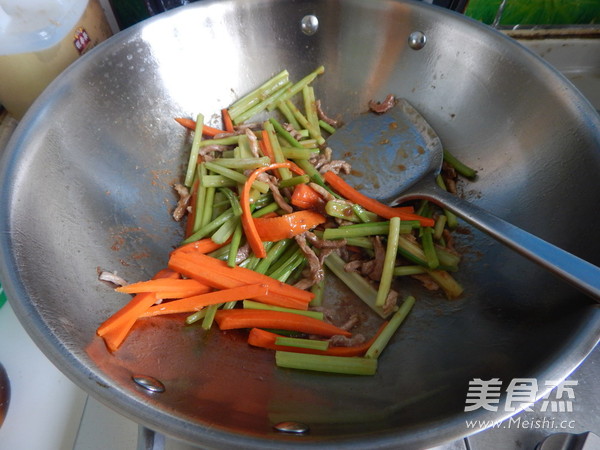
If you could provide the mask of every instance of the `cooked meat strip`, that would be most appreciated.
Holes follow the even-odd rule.
[[[294,126],[288,123],[285,123],[283,126],[285,130],[289,132],[296,140],[301,140],[303,137],[301,133],[294,128]]]
[[[440,288],[438,284],[428,275],[424,274],[414,274],[416,275],[411,275],[411,277],[421,282],[422,285],[428,290],[432,291],[436,291]]]
[[[332,152],[331,148],[327,147],[316,155],[312,155],[309,159],[309,162],[318,170],[322,165],[331,161]]]
[[[185,216],[189,202],[191,198],[191,195],[187,187],[179,183],[177,183],[173,186],[179,197],[177,204],[174,210],[172,215],[175,221],[179,221]]]
[[[128,284],[128,282],[119,276],[118,276],[116,272],[111,272],[98,269],[98,279],[101,281],[108,282],[114,285],[119,286],[124,286]]]
[[[214,152],[222,152],[227,150],[230,149],[230,146],[223,145],[219,144],[209,144],[205,146],[204,146],[199,149],[199,155],[204,156],[202,157],[208,156],[209,153]]]
[[[399,294],[395,291],[391,289],[388,294],[385,301],[383,308],[383,310],[385,314],[391,313],[396,306],[397,305],[397,301]]]
[[[303,288],[305,289],[323,280],[324,276],[324,270],[321,262],[311,247],[307,244],[307,240],[304,233],[294,237],[295,240],[307,259],[309,272],[309,277],[298,282],[304,285],[311,281],[311,285]]]
[[[335,198],[328,190],[317,184],[310,181],[309,186],[322,196],[324,200],[327,201],[334,200]]]
[[[351,170],[351,165],[345,161],[341,160],[335,160],[322,164],[318,169],[320,173],[324,173],[330,171],[336,173],[342,172],[346,174],[350,174]]]
[[[252,131],[251,129],[247,128],[246,130],[245,128],[245,133],[248,138],[250,144],[250,148],[252,153],[254,157],[260,157],[260,152],[259,147],[258,140],[256,136]]]
[[[380,114],[384,113],[394,106],[396,102],[395,98],[392,94],[388,94],[384,100],[380,102],[377,102],[373,100],[369,101],[369,109],[375,113]]]
[[[457,193],[457,189],[456,185],[458,177],[456,170],[449,164],[443,161],[441,174],[448,192],[455,194]]]
[[[322,239],[313,233],[309,231],[304,233],[308,241],[315,247],[321,249],[334,248],[338,248],[342,247],[346,245],[346,239],[330,240]]]
[[[317,110],[318,117],[325,122],[335,128],[339,128],[341,125],[341,121],[337,120],[335,120],[327,116],[322,109],[321,101],[316,99],[315,103]]]
[[[280,191],[276,183],[271,180],[267,181],[267,182],[271,191],[274,200],[278,205],[282,209],[288,213],[294,212],[292,206],[288,203],[286,201]]]
[[[248,243],[245,243],[245,244],[239,247],[236,256],[235,260],[236,264],[238,264],[244,261],[250,256],[251,252],[251,248]]]
[[[339,335],[335,335],[330,338],[329,342],[332,347],[352,347],[365,343],[366,339],[364,335],[360,333],[356,333],[349,337]]]
[[[385,250],[379,236],[376,236],[371,239],[373,242],[375,255],[373,259],[366,260],[360,259],[353,259],[344,265],[344,270],[351,272],[356,272],[375,281],[380,281],[385,257]]]

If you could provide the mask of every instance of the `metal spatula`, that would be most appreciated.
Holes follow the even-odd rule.
[[[405,100],[400,99],[396,105],[383,114],[364,114],[343,126],[328,139],[328,145],[339,153],[348,154],[368,154],[377,159],[376,169],[370,168],[367,160],[365,170],[371,173],[372,178],[365,186],[363,192],[393,204],[415,199],[426,199],[447,209],[482,231],[570,283],[595,300],[600,302],[600,268],[551,244],[456,196],[447,192],[436,184],[435,178],[440,172],[443,160],[443,147],[437,134],[418,111]],[[398,183],[380,183],[376,180],[394,176]],[[388,190],[382,192],[379,188],[385,184]]]

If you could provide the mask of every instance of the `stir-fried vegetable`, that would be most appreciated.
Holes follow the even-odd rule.
[[[452,248],[452,234],[457,218],[427,202],[391,207],[366,196],[343,180],[350,169],[346,161],[332,161],[326,137],[335,132],[339,122],[328,118],[322,110],[313,83],[325,71],[322,66],[294,84],[285,70],[220,112],[222,125],[215,127],[206,124],[202,113],[194,119],[178,118],[174,119],[194,134],[184,178],[177,190],[180,196],[176,220],[187,214],[184,240],[170,253],[166,267],[152,279],[117,287],[118,292],[135,295],[130,302],[103,323],[97,331],[112,352],[119,348],[137,319],[164,315],[184,314],[187,325],[200,321],[202,328],[247,329],[249,345],[277,351],[275,361],[281,367],[364,375],[376,373],[378,356],[408,316],[418,297],[416,283],[406,283],[406,277],[417,279],[431,289],[440,289],[449,299],[461,296],[463,288],[450,273],[457,271],[462,257]],[[345,324],[335,313],[331,318],[315,309],[327,304],[324,293],[326,276],[338,278],[378,315],[381,326],[366,336],[353,332],[360,324],[353,318]],[[473,179],[476,172],[446,152],[445,163],[460,175]],[[437,181],[446,188],[443,177]],[[259,117],[261,122],[246,123]]]

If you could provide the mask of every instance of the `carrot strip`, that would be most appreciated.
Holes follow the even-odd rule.
[[[250,190],[258,175],[266,171],[285,167],[300,175],[304,173],[301,169],[291,162],[285,162],[281,163],[276,163],[255,169],[250,175],[244,185],[240,197],[240,201],[242,208],[242,217],[241,219],[246,238],[253,252],[258,258],[262,258],[266,257],[266,253],[252,217],[249,200]]]
[[[271,162],[271,163],[275,163],[275,158],[273,150],[270,141],[270,139],[266,130],[262,130],[261,135],[262,139],[258,142],[260,146],[264,156],[268,156]]]
[[[308,304],[314,296],[312,292],[304,291],[254,271],[237,266],[229,267],[226,262],[200,254],[185,254],[181,253],[170,256],[169,264],[170,268],[188,277],[199,281],[217,289],[225,289],[256,284],[265,284],[269,286],[269,295],[253,297],[258,301],[267,304],[304,310],[308,309]]]
[[[276,350],[290,351],[300,353],[321,354],[326,355],[352,357],[355,356],[363,356],[386,326],[387,320],[379,328],[376,334],[370,339],[359,345],[346,347],[330,347],[326,350],[322,350],[305,348],[284,346],[275,344],[276,340],[280,335],[269,331],[258,328],[251,329],[248,338],[248,344],[259,347]]]
[[[116,288],[115,290],[122,293],[133,294],[149,292],[186,292],[193,291],[197,294],[205,293],[210,291],[210,287],[193,279],[167,279],[163,278],[138,282]]]
[[[203,135],[213,137],[219,134],[225,133],[226,131],[211,127],[207,125],[203,125],[202,133]],[[192,119],[186,118],[174,118],[178,123],[188,129],[195,131],[196,126],[196,122]]]
[[[308,185],[304,183],[295,186],[291,199],[291,204],[299,208],[305,209],[322,210],[325,203],[324,199],[318,192]]]
[[[148,309],[141,317],[150,317],[159,315],[181,313],[189,313],[197,311],[207,306],[233,301],[242,300],[250,297],[254,297],[268,294],[268,286],[263,284],[250,285],[221,290],[185,298],[153,306]]]
[[[232,120],[229,114],[229,112],[227,108],[223,108],[221,111],[223,124],[224,127],[227,132],[234,132],[234,128]]]
[[[114,351],[118,349],[126,337],[141,313],[157,301],[154,293],[143,293],[135,296],[122,308],[115,313],[99,326],[96,333],[103,338],[110,351]],[[170,269],[165,269],[160,271],[153,277],[154,279],[167,278],[179,278],[180,274],[175,272]]]
[[[215,316],[215,320],[221,330],[227,330],[245,328],[270,328],[287,330],[310,334],[315,334],[325,336],[341,335],[346,336],[351,336],[351,333],[332,324],[310,317],[293,313],[287,312],[264,310],[242,309],[232,309],[228,310],[218,310]]]
[[[393,217],[398,217],[403,220],[418,220],[422,226],[434,226],[435,220],[415,214],[400,211],[396,208],[390,207],[374,199],[370,198],[359,192],[344,181],[341,177],[328,170],[323,176],[326,182],[341,195],[347,199],[382,217],[389,219]]]
[[[256,230],[262,241],[274,242],[290,238],[312,229],[318,225],[325,222],[326,218],[320,214],[310,210],[302,210],[280,216],[272,217],[266,217],[254,218],[254,223]]]
[[[179,247],[172,251],[171,254],[184,253],[196,253],[205,254],[210,253],[217,250],[227,244],[229,240],[222,244],[215,243],[211,238],[205,238],[197,241],[190,242]]]

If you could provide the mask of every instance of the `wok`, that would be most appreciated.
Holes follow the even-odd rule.
[[[599,218],[600,118],[577,90],[551,67],[505,36],[457,14],[419,3],[351,0],[303,1],[233,0],[182,7],[121,32],[79,60],[48,88],[22,121],[2,157],[0,207],[1,281],[20,320],[46,355],[79,386],[120,413],[152,429],[207,448],[350,447],[425,447],[469,434],[465,419],[500,420],[514,413],[500,406],[497,411],[463,411],[470,379],[502,379],[504,389],[513,378],[538,378],[538,398],[548,391],[543,382],[565,378],[594,347],[600,334],[600,311],[581,293],[476,231],[465,227],[459,243],[466,257],[458,276],[467,293],[452,302],[409,283],[404,286],[419,298],[414,310],[381,357],[378,372],[374,377],[339,376],[276,369],[270,352],[246,347],[242,334],[210,332],[182,325],[181,318],[141,320],[120,351],[111,356],[95,337],[96,326],[123,304],[124,298],[97,280],[97,268],[115,271],[129,281],[143,280],[165,265],[168,251],[181,240],[182,230],[169,216],[176,200],[171,184],[180,178],[191,137],[172,118],[204,113],[207,117],[285,67],[297,79],[324,63],[326,70],[314,87],[326,110],[347,120],[365,110],[368,101],[393,93],[410,101],[438,132],[445,148],[480,171],[477,182],[464,186],[464,196],[536,235],[597,265],[600,261],[600,241],[595,237]],[[363,167],[365,186],[392,186],[394,177],[367,171],[372,154],[349,156],[350,162]],[[133,375],[154,377],[166,387],[163,393],[146,391],[131,380]],[[307,424],[310,432],[300,435],[278,432],[272,427],[283,420]],[[330,283],[327,296],[333,302],[354,301],[342,286]]]

